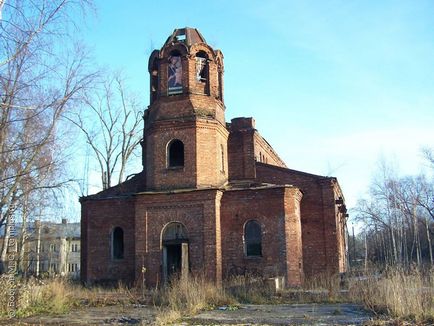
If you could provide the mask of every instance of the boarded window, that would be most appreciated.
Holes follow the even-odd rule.
[[[113,230],[112,238],[113,258],[116,259],[123,259],[124,257],[124,233],[122,229],[123,228],[117,227]]]
[[[245,247],[246,255],[249,256],[262,256],[262,236],[261,227],[259,223],[255,221],[251,220],[246,223],[244,231]]]
[[[168,149],[168,167],[183,167],[184,165],[184,145],[181,140],[175,139],[169,144]]]

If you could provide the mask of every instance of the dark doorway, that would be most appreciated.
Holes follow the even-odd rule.
[[[181,273],[182,261],[182,248],[181,244],[174,244],[172,245],[168,245],[164,247],[166,247],[167,261],[167,275],[169,279]]]
[[[183,224],[177,222],[173,222],[166,226],[162,235],[162,270],[164,282],[167,282],[174,278],[177,278],[187,276],[189,268],[189,250],[187,233]]]

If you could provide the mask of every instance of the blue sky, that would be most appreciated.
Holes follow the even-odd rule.
[[[122,69],[129,78],[131,90],[143,94],[148,105],[148,82],[147,61],[152,50],[161,47],[173,30],[185,26],[198,28],[211,46],[220,49],[224,53],[226,120],[239,116],[251,116],[255,118],[257,128],[286,162],[288,167],[316,174],[332,175],[338,177],[349,206],[353,206],[366,189],[381,157],[394,161],[402,173],[418,173],[424,167],[419,148],[434,145],[434,1],[263,1],[252,0],[188,1],[132,1],[96,0],[97,15],[88,15],[81,37],[92,49],[96,62],[116,70]]]

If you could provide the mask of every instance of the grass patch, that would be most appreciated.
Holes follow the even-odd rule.
[[[434,322],[434,270],[423,271],[416,269],[407,270],[394,268],[388,270],[381,275],[377,274],[367,275],[347,279],[345,291],[341,291],[340,277],[321,275],[305,281],[303,287],[284,290],[276,293],[271,282],[260,278],[248,276],[236,276],[226,281],[220,288],[202,276],[191,276],[183,278],[157,290],[149,291],[146,299],[141,288],[129,288],[121,284],[115,287],[87,287],[59,278],[41,280],[32,278],[27,280],[15,278],[13,283],[5,276],[0,276],[0,316],[8,317],[11,290],[13,291],[16,316],[21,317],[41,314],[48,315],[68,312],[71,308],[87,306],[95,307],[113,305],[127,305],[135,303],[153,304],[157,310],[157,324],[164,325],[172,323],[184,317],[194,315],[203,310],[214,309],[223,305],[229,311],[238,309],[240,303],[263,304],[288,303],[325,303],[348,302],[360,303],[377,315],[382,314],[403,322],[420,323]],[[340,314],[340,310],[333,313]]]
[[[121,284],[116,287],[109,288],[97,287],[86,288],[81,285],[64,278],[54,278],[40,279],[32,278],[28,279],[16,278],[10,279],[9,276],[0,276],[0,316],[4,317],[8,316],[12,309],[17,317],[25,317],[33,315],[52,315],[65,313],[74,307],[90,306],[95,307],[113,305],[123,305],[138,302],[140,302],[140,298],[134,291]],[[11,309],[11,299],[13,304]]]
[[[366,308],[377,314],[385,314],[394,318],[418,322],[434,321],[434,270],[422,271],[418,269],[412,269],[408,270],[396,268],[387,270],[380,278],[378,275],[368,275],[362,280],[350,282],[350,294],[353,301],[363,303]]]
[[[261,304],[267,304],[276,303],[276,299],[274,290],[270,284],[265,279],[248,275],[242,275],[231,277],[225,284],[225,290],[228,296],[229,296],[235,301],[240,303]]]
[[[67,312],[71,306],[69,286],[61,279],[42,280],[34,279],[25,280],[17,278],[12,282],[5,275],[0,278],[0,308],[0,316],[7,316],[11,309],[10,304],[13,304],[14,311],[17,317],[22,317],[37,314],[57,314]]]
[[[162,325],[166,325],[174,322],[182,317],[197,314],[200,310],[211,309],[218,306],[231,304],[235,303],[232,297],[227,294],[224,289],[208,281],[202,276],[188,276],[172,282],[167,286],[153,293],[153,304],[158,307],[157,324]]]

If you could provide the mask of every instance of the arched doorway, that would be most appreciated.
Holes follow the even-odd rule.
[[[189,265],[188,250],[188,241],[187,230],[183,224],[176,222],[172,222],[165,226],[162,235],[162,257],[163,279],[165,283],[174,277],[185,276],[188,274]]]

